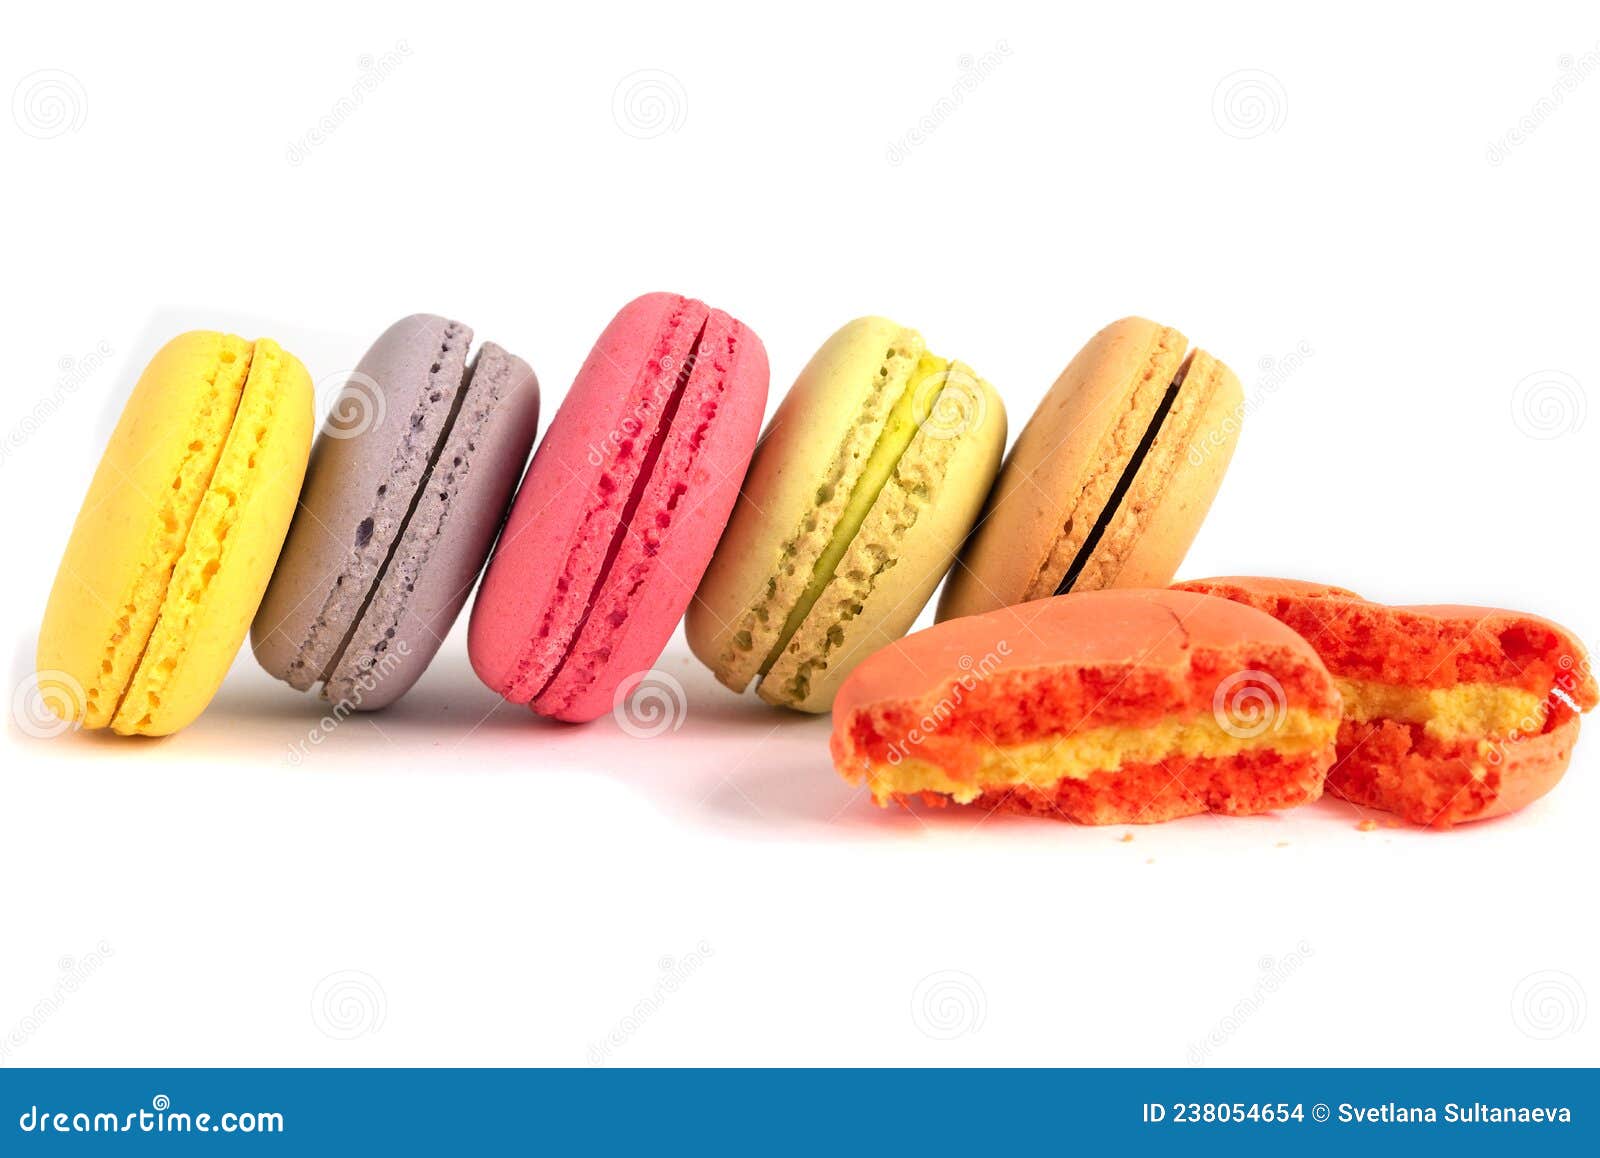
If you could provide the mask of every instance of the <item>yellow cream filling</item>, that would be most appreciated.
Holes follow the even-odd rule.
[[[1502,737],[1513,732],[1536,733],[1543,728],[1546,711],[1545,697],[1536,693],[1489,683],[1466,683],[1447,688],[1429,689],[1336,677],[1346,717],[1358,722],[1384,718],[1423,727],[1426,735],[1442,741]]]
[[[809,583],[787,617],[777,639],[762,664],[759,672],[764,676],[768,673],[833,578],[836,569],[919,429],[915,411],[920,385],[931,375],[942,375],[948,371],[948,361],[924,352],[913,371],[904,389],[892,408],[827,545],[815,562]]]
[[[1048,792],[1062,780],[1079,780],[1131,764],[1147,764],[1174,757],[1185,759],[1225,758],[1268,747],[1287,756],[1304,754],[1333,743],[1339,720],[1313,714],[1302,708],[1290,708],[1280,713],[1281,724],[1254,735],[1237,728],[1228,729],[1212,714],[1190,719],[1168,718],[1147,727],[1113,726],[1083,730],[1043,740],[1008,746],[986,745],[970,775],[955,777],[945,768],[917,757],[912,744],[899,760],[871,763],[864,777],[878,804],[897,794],[932,792],[948,795],[958,803],[969,803],[986,791],[1028,787]]]

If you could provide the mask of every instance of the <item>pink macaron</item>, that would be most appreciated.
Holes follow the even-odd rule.
[[[625,305],[599,338],[535,454],[486,573],[471,615],[468,650],[476,673],[495,692],[547,716],[580,723],[608,713],[630,677],[651,669],[692,597],[730,513],[760,432],[769,378],[766,352],[757,335],[726,313],[677,294],[654,293]]]

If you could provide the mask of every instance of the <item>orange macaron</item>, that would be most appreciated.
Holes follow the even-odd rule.
[[[1331,676],[1308,642],[1265,613],[1223,599],[1172,590],[1128,589],[1059,596],[945,622],[889,645],[864,661],[845,682],[835,703],[831,752],[842,776],[869,787],[876,802],[954,803],[1096,824],[1156,822],[1205,812],[1249,815],[1318,799],[1333,756],[1341,703]]]
[[[1227,577],[1181,583],[1176,589],[1226,598],[1269,614],[1297,632],[1315,648],[1340,687],[1343,703],[1337,762],[1328,777],[1328,792],[1357,804],[1389,810],[1414,823],[1442,828],[1513,812],[1549,792],[1567,769],[1579,729],[1579,716],[1600,701],[1586,649],[1567,629],[1538,616],[1498,609],[1454,605],[1390,606],[1371,602],[1346,589],[1301,581],[1256,577]]]

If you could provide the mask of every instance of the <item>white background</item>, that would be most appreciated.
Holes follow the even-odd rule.
[[[626,299],[659,288],[700,295],[749,322],[770,349],[775,400],[816,346],[849,317],[878,312],[922,329],[935,351],[969,361],[1001,389],[1017,428],[1076,348],[1104,322],[1135,312],[1175,325],[1238,369],[1253,403],[1232,472],[1181,574],[1270,573],[1335,581],[1389,601],[1466,601],[1539,611],[1600,643],[1594,534],[1600,166],[1600,27],[1592,3],[1524,4],[1493,20],[1409,15],[1390,3],[1302,16],[1280,5],[1045,11],[992,2],[880,12],[870,4],[525,10],[518,6],[277,4],[264,8],[26,5],[0,40],[4,224],[6,602],[10,690],[26,677],[49,581],[105,437],[142,363],[172,332],[203,325],[277,337],[321,378],[349,368],[385,324],[416,310],[449,313],[530,359],[543,379],[547,420],[597,333]],[[1335,802],[1257,819],[1200,818],[1135,831],[878,811],[831,772],[826,721],[780,715],[719,689],[676,638],[660,664],[688,689],[681,729],[655,739],[540,722],[475,683],[459,631],[411,697],[381,716],[344,723],[297,767],[287,760],[320,709],[241,659],[209,713],[178,738],[144,743],[81,735],[34,741],[10,722],[0,780],[0,1064],[719,1063],[1600,1063],[1600,936],[1594,918],[1600,747],[1581,748],[1564,784],[1523,815],[1446,834],[1357,826],[1360,814]]]

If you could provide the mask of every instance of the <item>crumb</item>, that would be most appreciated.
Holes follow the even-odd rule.
[[[1148,865],[1154,864],[1156,859],[1152,857],[1147,859],[1145,862]]]
[[[1129,843],[1134,841],[1134,834],[1131,832],[1125,832],[1119,840],[1123,843]]]
[[[1384,821],[1384,827],[1391,829],[1397,829],[1401,827],[1401,822],[1397,819],[1391,818]]]
[[[1290,842],[1286,840],[1281,840],[1277,842],[1275,847],[1282,848],[1289,847]]]
[[[1377,822],[1370,819],[1364,819],[1356,826],[1359,831],[1366,832],[1374,831],[1377,827]]]

